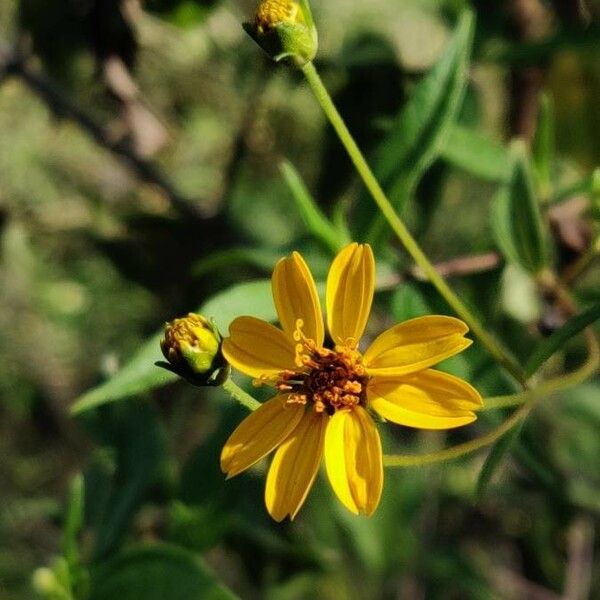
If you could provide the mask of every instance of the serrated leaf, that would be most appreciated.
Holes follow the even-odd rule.
[[[131,359],[114,377],[80,397],[72,406],[71,412],[75,414],[109,402],[115,401],[160,387],[176,380],[177,376],[161,368],[155,366],[155,362],[163,360],[159,345],[162,331],[148,339]],[[230,322],[239,315],[250,315],[269,321],[275,320],[276,314],[271,295],[271,284],[269,280],[258,280],[237,285],[215,295],[201,306],[197,312],[209,317],[214,317],[218,327],[222,332],[226,331]]]
[[[450,131],[442,151],[442,157],[449,163],[485,181],[500,182],[506,182],[510,176],[511,168],[511,162],[509,153],[502,145],[494,142],[480,133],[463,126],[455,124]]]
[[[547,256],[543,226],[539,203],[534,190],[527,153],[523,142],[517,141],[511,146],[512,163],[511,174],[508,182],[500,188],[495,198],[492,213],[492,226],[498,244],[504,255],[509,261],[517,264],[531,274],[538,274],[546,264]]]
[[[198,556],[181,548],[165,544],[159,544],[146,547],[140,547],[129,550],[93,570],[90,600],[163,600],[167,598],[171,600],[234,600],[238,597],[225,587],[209,570],[202,559]]]
[[[438,63],[416,87],[413,94],[396,119],[385,139],[376,152],[373,161],[375,175],[388,194],[396,210],[400,211],[424,172],[441,153],[462,104],[467,83],[469,63],[474,29],[474,18],[472,12],[465,10],[461,15],[452,38]],[[355,220],[360,226],[360,231],[355,232],[358,239],[365,239],[365,222],[372,210],[371,200],[364,195],[359,204],[359,214]],[[368,228],[367,239],[377,245],[383,229],[379,213]]]
[[[559,350],[573,337],[600,318],[600,304],[596,304],[587,310],[569,319],[561,328],[556,331],[549,337],[539,344],[527,362],[525,368],[525,372],[528,377],[532,376],[541,366],[548,359]]]

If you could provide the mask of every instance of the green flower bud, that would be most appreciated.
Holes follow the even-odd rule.
[[[215,324],[204,317],[190,312],[186,317],[176,319],[166,324],[164,335],[160,343],[162,352],[169,363],[155,363],[175,373],[196,385],[221,385],[229,373],[229,368],[221,353],[221,337]]]
[[[312,17],[310,7],[307,0],[264,0],[258,5],[254,23],[244,23],[243,26],[246,31],[271,58],[277,62],[285,60],[300,68],[314,59],[317,51],[318,43],[317,32]]]

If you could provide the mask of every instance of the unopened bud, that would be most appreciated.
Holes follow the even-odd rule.
[[[228,374],[227,365],[220,351],[221,343],[221,337],[215,324],[204,317],[190,312],[186,317],[176,319],[166,324],[163,338],[160,343],[162,352],[169,363],[156,363],[160,366],[172,371],[196,385],[220,385]]]
[[[290,62],[296,66],[301,67],[313,60],[317,52],[318,40],[308,0],[263,0],[258,6],[254,22],[243,24],[245,30],[273,60],[277,62],[285,60]]]

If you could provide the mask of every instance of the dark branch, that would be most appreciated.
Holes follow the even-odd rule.
[[[156,164],[139,156],[133,149],[126,139],[116,140],[111,139],[104,127],[78,106],[51,81],[47,76],[30,66],[26,58],[16,53],[8,51],[0,41],[0,83],[8,77],[16,77],[28,86],[30,90],[40,97],[55,116],[73,121],[98,144],[122,160],[139,179],[160,189],[170,202],[173,208],[182,215],[196,220],[206,218],[198,201],[183,196],[177,192]]]

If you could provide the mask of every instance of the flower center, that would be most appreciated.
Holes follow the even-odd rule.
[[[317,346],[313,340],[304,337],[301,331],[302,323],[299,319],[295,337],[298,342],[296,349],[297,370],[281,372],[276,387],[283,393],[289,393],[287,403],[311,404],[316,412],[326,412],[331,415],[341,409],[350,409],[365,402],[366,383],[368,378],[359,352],[351,346],[336,346],[334,350]]]
[[[259,6],[256,13],[256,25],[259,30],[263,31],[267,31],[271,28],[279,23],[286,22],[294,22],[301,17],[299,10],[299,6],[296,2],[289,0],[264,0]]]

